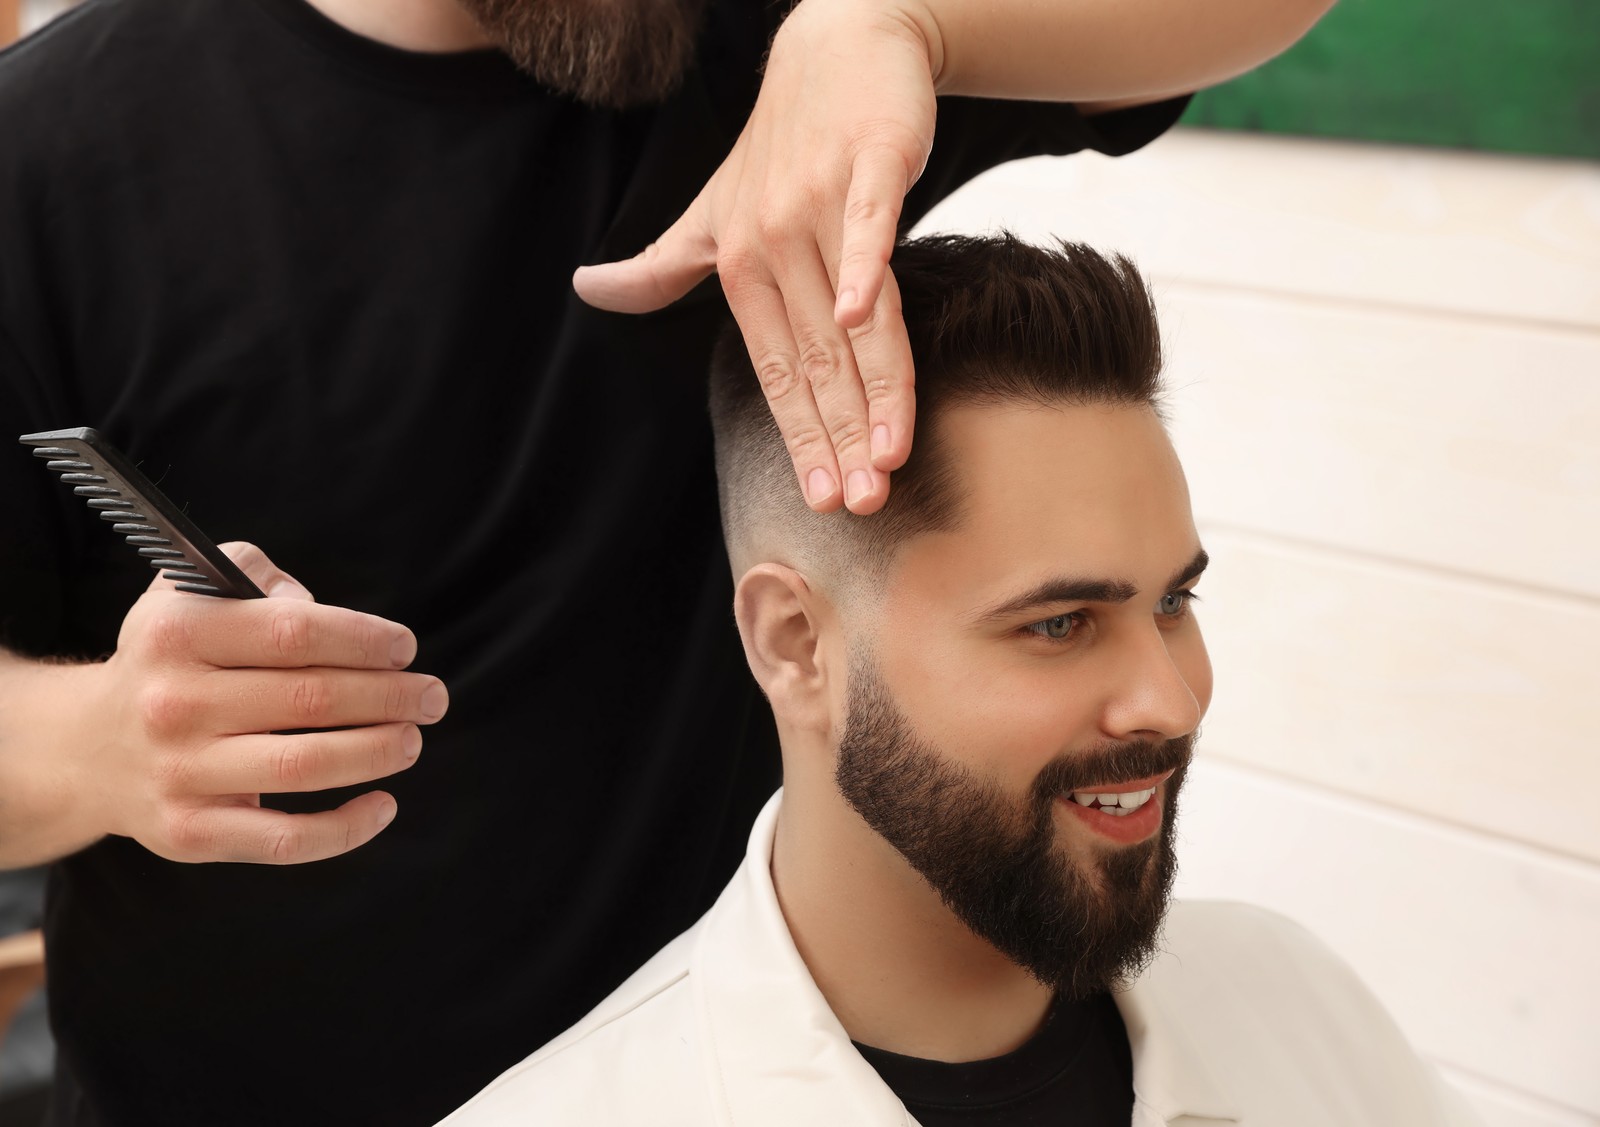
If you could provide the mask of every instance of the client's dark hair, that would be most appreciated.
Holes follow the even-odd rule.
[[[966,404],[1147,405],[1159,411],[1161,354],[1155,308],[1146,284],[1131,261],[1064,240],[1055,248],[1034,247],[1005,232],[994,236],[932,236],[899,244],[892,258],[915,368],[916,428],[911,457],[892,477],[889,500],[876,515],[814,514],[804,505],[788,454],[736,327],[725,330],[713,354],[710,402],[725,534],[736,568],[758,561],[740,557],[778,546],[758,529],[780,533],[778,544],[801,558],[779,560],[797,567],[837,565],[880,567],[903,539],[916,534],[955,526],[962,510],[958,468],[949,464],[941,447],[936,420],[951,406]]]

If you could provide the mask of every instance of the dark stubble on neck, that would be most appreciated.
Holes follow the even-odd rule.
[[[847,721],[836,768],[836,785],[869,826],[898,850],[969,929],[1067,1000],[1080,1000],[1123,985],[1141,972],[1155,955],[1177,865],[1173,837],[1178,795],[1192,752],[1192,738],[1109,745],[1053,761],[1039,774],[1024,801],[1009,797],[918,738],[868,664],[854,662],[851,669]],[[1054,812],[1057,799],[1074,788],[1156,775],[1173,769],[1165,789],[1162,831],[1133,846],[1110,846],[1092,858],[1073,859],[1058,847]]]
[[[695,43],[707,0],[458,0],[465,9],[517,66],[543,85],[597,108],[624,109],[660,102],[677,86],[693,62]]]

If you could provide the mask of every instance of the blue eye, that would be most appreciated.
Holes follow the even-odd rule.
[[[1166,594],[1158,605],[1158,614],[1169,617],[1179,617],[1186,613],[1191,601],[1198,599],[1198,595],[1189,590],[1179,590]]]
[[[1066,640],[1073,632],[1081,616],[1075,612],[1056,616],[1029,625],[1025,629],[1029,632],[1054,641]]]

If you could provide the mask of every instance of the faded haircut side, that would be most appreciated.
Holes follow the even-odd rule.
[[[938,420],[955,405],[1146,405],[1161,413],[1161,349],[1155,309],[1148,287],[1131,260],[1067,241],[1042,248],[1003,233],[991,236],[932,236],[901,243],[892,258],[916,372],[916,429],[911,457],[891,478],[889,499],[879,513],[861,518],[845,511],[816,515],[805,506],[786,449],[736,326],[726,328],[714,351],[709,387],[723,528],[736,578],[759,561],[782,562],[825,582],[854,587],[857,580],[881,578],[903,542],[916,534],[958,527],[962,513],[959,467],[951,465],[940,442]]]

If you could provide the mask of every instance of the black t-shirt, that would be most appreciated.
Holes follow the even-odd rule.
[[[47,916],[53,1014],[64,1080],[56,1124],[429,1124],[575,1019],[707,907],[737,863],[753,815],[778,781],[777,743],[733,630],[703,401],[706,358],[725,311],[714,281],[667,310],[637,319],[590,310],[570,292],[573,267],[635,253],[684,209],[730,148],[749,110],[778,8],[729,0],[712,5],[694,72],[664,105],[630,112],[591,111],[539,88],[493,51],[429,56],[389,49],[343,31],[300,0],[94,0],[0,57],[0,588],[0,642],[28,654],[103,655],[150,573],[9,435],[81,424],[101,428],[214,538],[254,540],[323,600],[404,622],[420,639],[415,668],[444,678],[453,700],[414,768],[382,783],[399,801],[398,819],[372,844],[333,861],[289,867],[172,864],[112,837],[54,866]],[[1085,122],[1069,107],[945,99],[932,163],[905,207],[908,225],[957,184],[990,165],[1033,152],[1130,151],[1171,125],[1181,102]],[[275,799],[288,810],[327,809],[365,788]]]
[[[913,1058],[862,1045],[856,1047],[923,1127],[1126,1127],[1131,1122],[1133,1102],[1131,1053],[1124,1024],[1111,995],[1101,995],[1082,1003],[1055,1002],[1039,1031],[1022,1046],[1001,1057],[972,1062],[950,1063]]]

